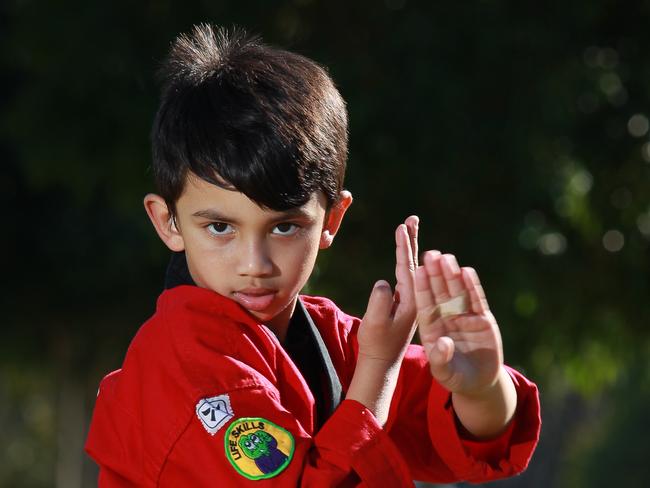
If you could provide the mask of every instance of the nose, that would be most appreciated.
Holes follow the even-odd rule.
[[[272,259],[266,245],[263,241],[252,240],[243,247],[238,264],[238,274],[242,276],[260,277],[271,276],[274,267]]]

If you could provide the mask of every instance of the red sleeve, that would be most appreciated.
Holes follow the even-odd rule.
[[[424,481],[447,482],[462,480],[478,483],[511,476],[519,473],[526,468],[537,443],[541,424],[537,387],[515,370],[508,368],[516,389],[518,402],[515,416],[505,432],[497,438],[487,441],[475,441],[464,439],[457,428],[456,417],[452,407],[450,393],[431,378],[426,358],[420,346],[410,346],[404,361],[398,384],[391,408],[391,413],[386,428],[411,469],[413,478]]]
[[[163,487],[193,486],[198,487],[214,486],[217,479],[220,486],[262,486],[285,487],[307,486],[314,487],[357,486],[360,480],[367,486],[412,486],[411,474],[403,463],[394,444],[377,423],[373,415],[358,402],[345,399],[315,437],[310,437],[301,427],[295,418],[280,404],[277,392],[264,386],[233,391],[227,393],[234,417],[212,436],[195,416],[189,421],[186,429],[175,444],[164,465],[158,486]],[[271,478],[252,480],[245,475],[260,475],[259,471],[247,460],[248,464],[239,468],[232,464],[231,458],[241,457],[241,448],[236,456],[228,453],[228,441],[239,425],[245,428],[240,435],[255,431],[261,420],[265,423],[265,429],[281,428],[271,432],[277,439],[282,454],[290,457],[289,463]],[[290,433],[294,443],[292,452],[280,443],[288,437],[281,430]]]

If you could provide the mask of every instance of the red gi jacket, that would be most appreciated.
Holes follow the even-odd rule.
[[[526,468],[537,442],[540,426],[538,394],[535,385],[509,368],[519,397],[515,419],[498,439],[480,442],[463,439],[458,433],[449,393],[433,380],[421,346],[408,346],[386,426],[382,430],[369,410],[354,400],[343,400],[317,433],[314,427],[314,398],[305,381],[272,332],[234,302],[206,289],[182,285],[164,292],[158,300],[156,313],[142,326],[129,347],[122,369],[107,375],[101,383],[85,450],[100,465],[99,486],[103,488],[121,487],[298,486],[321,487],[344,486],[390,487],[413,486],[413,479],[444,483],[460,480],[481,482],[516,474]],[[344,314],[328,299],[302,296],[302,301],[321,334],[345,392],[354,371],[357,349],[356,332],[361,320]]]

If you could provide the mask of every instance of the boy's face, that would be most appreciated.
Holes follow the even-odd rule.
[[[160,236],[173,251],[185,250],[190,273],[197,285],[214,291],[237,302],[263,323],[275,329],[286,327],[293,312],[298,294],[311,274],[319,248],[328,248],[352,199],[348,192],[342,192],[341,200],[327,212],[325,195],[318,192],[303,206],[280,212],[261,208],[241,192],[224,189],[191,175],[187,181],[183,193],[176,204],[176,226],[169,224],[169,214],[163,200],[154,194],[145,197],[145,206]]]

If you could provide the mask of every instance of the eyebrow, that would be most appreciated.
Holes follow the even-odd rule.
[[[203,218],[214,221],[219,221],[231,223],[238,223],[237,219],[225,215],[216,209],[204,209],[193,213],[192,216]],[[271,219],[273,222],[277,222],[294,218],[305,218],[310,219],[314,217],[301,207],[295,207],[284,211],[277,212],[276,216]]]
[[[231,222],[234,220],[222,214],[218,210],[214,209],[205,209],[193,213],[192,216],[195,217],[205,218],[210,220],[219,221],[224,221]]]

